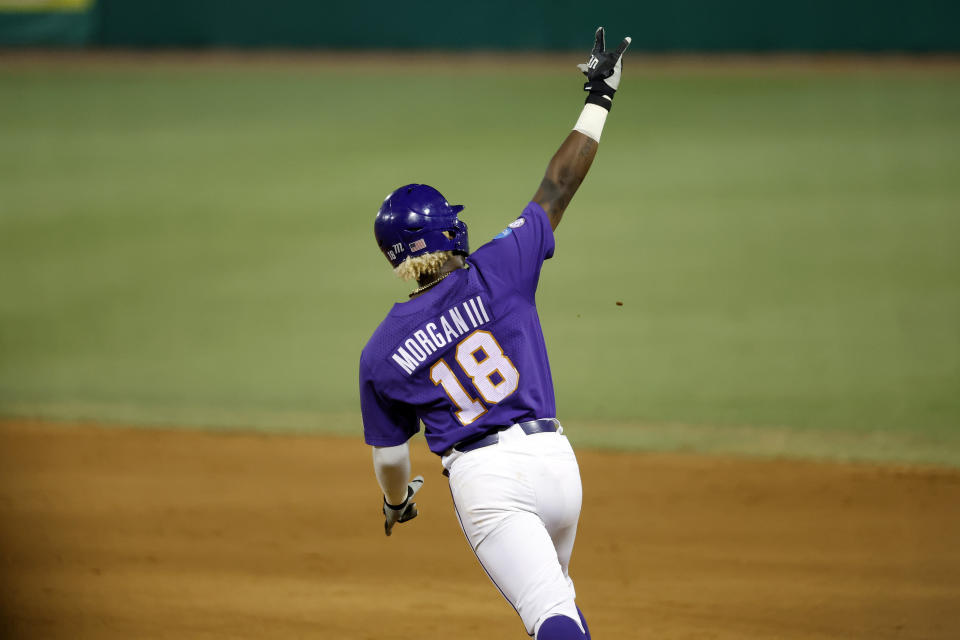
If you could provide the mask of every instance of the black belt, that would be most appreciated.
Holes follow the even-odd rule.
[[[459,442],[453,446],[452,450],[464,453],[495,444],[499,442],[499,433],[516,425],[495,426],[482,433]],[[546,432],[557,432],[561,426],[557,418],[545,418],[515,424],[527,435]],[[442,475],[449,477],[448,469],[443,469]]]
[[[498,443],[499,439],[499,432],[510,428],[515,425],[495,426],[481,434],[466,439],[454,445],[452,449],[464,453]],[[546,418],[516,424],[528,435],[546,432],[557,432],[561,423],[555,418]]]

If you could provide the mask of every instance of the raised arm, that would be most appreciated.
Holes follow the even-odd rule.
[[[598,141],[574,129],[567,137],[552,159],[538,190],[533,198],[547,213],[553,229],[557,228],[567,206],[589,170],[597,151]]]
[[[628,36],[614,52],[604,52],[605,29],[601,27],[596,30],[595,43],[589,61],[578,66],[588,79],[583,88],[589,93],[583,111],[573,130],[567,137],[551,160],[539,188],[533,198],[547,213],[553,229],[557,228],[567,206],[586,175],[595,157],[603,126],[612,103],[612,99],[619,85],[622,68],[622,55],[632,40]]]

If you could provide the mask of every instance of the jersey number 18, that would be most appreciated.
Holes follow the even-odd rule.
[[[519,381],[519,373],[491,333],[485,330],[476,330],[458,344],[455,353],[455,359],[465,374],[471,379],[473,386],[486,403],[495,404],[503,400],[516,391]],[[430,368],[430,377],[435,385],[441,385],[448,396],[457,409],[455,416],[465,427],[486,413],[487,409],[483,402],[473,398],[461,384],[459,380],[445,360],[441,358]]]

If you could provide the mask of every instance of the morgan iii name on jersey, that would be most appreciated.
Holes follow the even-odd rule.
[[[556,415],[555,400],[548,358],[534,299],[543,260],[553,256],[554,237],[547,215],[538,204],[531,202],[515,222],[466,259],[468,268],[457,270],[421,296],[394,305],[362,351],[360,363],[360,398],[366,444],[377,446],[397,446],[418,432],[422,421],[430,450],[440,455],[458,442],[497,426]]]
[[[397,348],[392,358],[409,376],[418,368],[418,364],[426,362],[430,355],[441,350],[458,338],[490,321],[481,296],[479,295],[448,310],[416,331]]]

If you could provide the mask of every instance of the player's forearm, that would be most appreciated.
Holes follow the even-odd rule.
[[[605,29],[599,26],[595,34],[595,43],[588,61],[577,66],[588,79],[583,88],[588,92],[586,103],[574,128],[550,162],[543,180],[533,199],[543,208],[548,215],[553,229],[557,227],[567,206],[582,182],[593,161],[606,119],[612,105],[613,97],[619,87],[622,69],[622,55],[632,40],[627,36],[615,51],[605,52]]]
[[[542,207],[549,217],[552,228],[556,229],[567,206],[588,172],[597,151],[598,142],[576,129],[571,132],[550,161],[543,179],[533,199]]]
[[[374,469],[378,483],[388,503],[395,505],[400,504],[407,498],[407,487],[410,475],[409,443],[405,443],[399,446],[389,447],[372,447]]]

